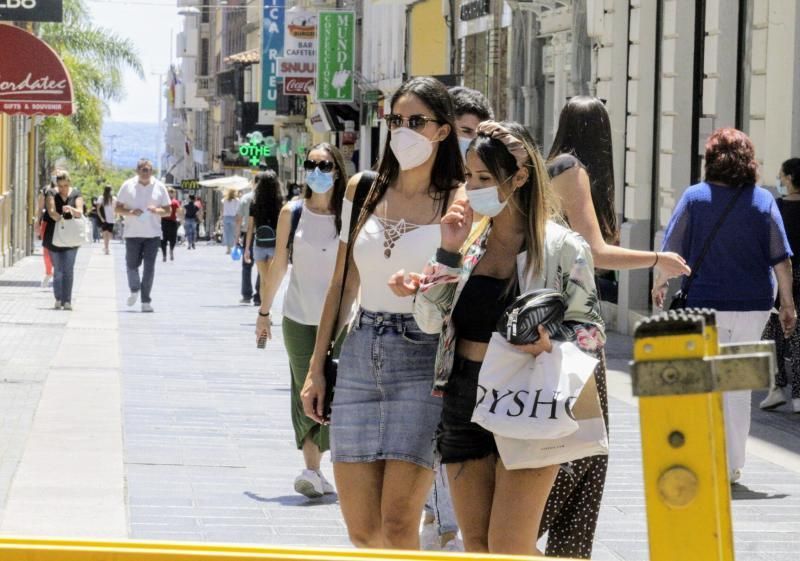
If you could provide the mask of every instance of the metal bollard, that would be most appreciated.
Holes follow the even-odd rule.
[[[729,480],[726,457],[722,391],[766,388],[769,384],[770,374],[775,365],[774,343],[764,342],[720,346],[718,342],[715,311],[688,309],[677,312],[666,312],[642,321],[636,326],[632,369],[634,394],[640,397],[640,419],[650,555],[651,561],[674,561],[692,559],[707,561],[734,561]]]

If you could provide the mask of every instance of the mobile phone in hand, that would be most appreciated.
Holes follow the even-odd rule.
[[[257,348],[262,349],[266,347],[267,339],[267,335],[266,330],[259,335],[259,336],[257,340]]]

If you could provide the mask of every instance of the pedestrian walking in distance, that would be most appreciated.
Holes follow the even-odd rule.
[[[279,215],[284,201],[280,183],[275,172],[271,170],[260,172],[255,176],[255,187],[253,201],[250,205],[245,238],[244,259],[251,267],[254,261],[258,272],[259,282],[263,283],[276,249],[276,230],[278,226]]]
[[[161,240],[161,218],[170,214],[172,209],[169,194],[165,186],[153,177],[153,165],[148,159],[140,159],[137,165],[137,175],[123,183],[117,195],[116,212],[124,217],[125,224],[124,235],[126,250],[126,260],[127,276],[130,294],[127,300],[127,306],[133,306],[141,296],[141,312],[153,312],[151,301],[151,290],[154,282],[155,264]],[[140,266],[143,270],[140,277]]]
[[[720,343],[738,343],[758,340],[762,335],[774,303],[774,271],[778,286],[780,324],[785,337],[790,337],[796,327],[797,315],[792,289],[792,253],[778,206],[769,191],[756,185],[758,165],[753,144],[747,134],[732,128],[721,128],[710,136],[705,147],[705,180],[686,189],[676,207],[665,232],[663,250],[681,253],[693,269],[691,279],[684,279],[681,287],[685,294],[687,307],[715,309]],[[724,392],[723,399],[728,468],[731,484],[739,479],[745,462],[745,448],[751,422],[751,390]],[[654,279],[653,300],[657,308],[663,305],[667,287],[665,277],[659,275]]]
[[[378,169],[378,177],[363,197],[362,174],[356,174],[349,182],[343,206],[337,263],[321,317],[314,352],[302,394],[304,412],[318,422],[324,422],[325,358],[332,337],[352,315],[348,313],[360,292],[360,307],[342,346],[331,416],[331,454],[339,499],[351,542],[358,547],[419,549],[419,520],[434,477],[434,437],[441,414],[442,397],[431,395],[433,368],[439,336],[423,333],[412,316],[412,299],[394,296],[386,281],[398,270],[419,271],[440,244],[439,222],[458,191],[463,198],[464,169],[456,135],[451,98],[444,86],[434,78],[418,77],[403,84],[391,98],[391,111],[385,118],[390,131]],[[358,218],[352,233],[349,226],[351,216]],[[345,276],[345,255],[351,255]]]
[[[791,390],[792,410],[796,413],[800,413],[800,330],[796,330],[790,337],[786,338],[781,323],[779,314],[773,310],[764,333],[764,338],[774,340],[776,345],[777,363],[777,371],[774,385],[766,397],[760,404],[761,409],[773,410],[786,403],[789,398],[788,387],[791,375]],[[793,275],[792,290],[797,313],[800,313],[800,249],[800,158],[792,158],[782,163],[778,178],[778,190],[784,195],[776,201],[784,223],[789,243],[792,250],[792,267]],[[775,308],[781,307],[779,301]]]
[[[54,270],[53,285],[55,300],[54,309],[72,310],[72,295],[74,276],[74,267],[79,247],[64,247],[53,244],[53,240],[56,228],[61,221],[66,221],[83,217],[84,207],[84,202],[80,192],[71,186],[69,173],[63,170],[58,170],[55,177],[56,188],[49,191],[45,199],[46,211],[44,218],[46,225],[43,244],[49,251]]]
[[[177,242],[177,237],[179,225],[179,213],[181,210],[181,205],[176,196],[176,191],[173,187],[168,189],[170,201],[170,211],[168,215],[161,218],[161,228],[162,232],[161,239],[161,248],[164,262],[167,262],[167,249],[169,246],[169,259],[174,261],[174,249]]]
[[[225,192],[223,200],[223,242],[226,247],[226,254],[230,254],[234,245],[236,244],[238,237],[235,228],[236,217],[239,207],[238,190],[230,189]]]
[[[194,194],[188,196],[188,201],[183,207],[184,227],[188,250],[196,249],[196,242],[198,235],[198,230],[199,222],[202,218],[202,211],[197,202]]]
[[[254,305],[258,306],[261,304],[260,293],[260,275],[257,274],[255,288],[252,281],[253,258],[253,248],[251,244],[248,254],[250,258],[242,258],[241,298],[240,304],[248,304],[252,301]],[[247,231],[249,223],[250,211],[255,195],[255,188],[257,184],[254,177],[253,182],[253,188],[239,199],[239,205],[235,220],[235,232],[239,233],[240,237],[238,242],[242,247],[246,246]]]
[[[106,184],[100,202],[98,212],[104,245],[104,254],[108,255],[110,252],[110,242],[112,238],[116,216],[115,210],[116,200],[112,193],[112,187]]]
[[[53,278],[53,266],[50,253],[44,243],[45,235],[48,222],[46,219],[47,212],[46,201],[47,196],[56,189],[56,179],[59,169],[54,169],[51,178],[50,183],[42,188],[37,197],[38,236],[42,243],[43,260],[45,269],[45,274],[41,283],[41,288],[48,288]]]
[[[334,487],[326,479],[320,470],[321,457],[329,448],[329,427],[315,421],[304,414],[300,393],[308,370],[326,294],[335,266],[340,232],[343,226],[341,218],[342,203],[347,183],[342,156],[334,146],[322,142],[309,151],[304,165],[307,186],[300,199],[291,201],[282,208],[277,225],[277,239],[275,253],[263,283],[262,298],[256,325],[256,338],[271,340],[271,306],[291,263],[289,286],[283,301],[282,322],[283,341],[289,358],[291,381],[291,415],[297,449],[302,450],[305,466],[293,483],[296,491],[312,499],[334,491]]]

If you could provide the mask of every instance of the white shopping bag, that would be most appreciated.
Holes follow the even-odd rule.
[[[505,468],[510,470],[536,468],[560,464],[592,456],[609,454],[608,435],[599,400],[595,378],[593,375],[584,387],[572,411],[579,425],[578,430],[564,437],[556,439],[517,439],[494,435],[499,454]]]
[[[572,411],[572,407],[598,364],[598,360],[584,353],[572,343],[553,342],[553,351],[535,357],[519,350],[509,343],[498,333],[493,333],[479,375],[477,402],[471,420],[498,436],[515,439],[558,439],[569,435],[578,430],[578,423]]]

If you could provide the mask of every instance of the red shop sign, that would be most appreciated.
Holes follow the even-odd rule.
[[[310,88],[314,83],[316,77],[288,77],[283,78],[284,92],[283,90],[284,95],[310,95]]]
[[[0,113],[28,115],[72,115],[74,108],[71,79],[60,58],[50,46],[32,34],[15,26],[0,24],[0,45],[5,46],[0,51]]]

